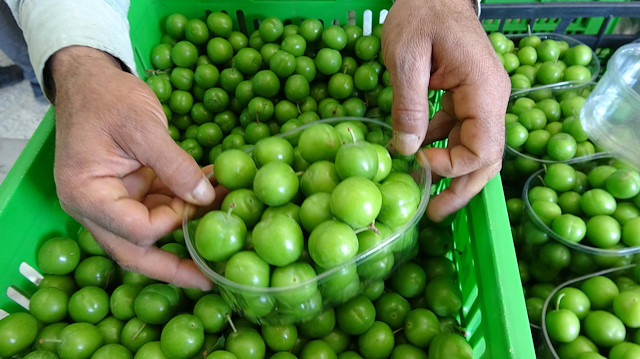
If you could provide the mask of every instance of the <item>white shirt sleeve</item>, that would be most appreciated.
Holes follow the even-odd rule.
[[[127,16],[130,2],[125,0],[5,0],[22,30],[29,50],[29,56],[39,82],[43,84],[43,72],[47,61],[54,53],[63,48],[74,45],[83,45],[104,51],[119,59],[126,66],[131,73],[136,74],[132,47],[129,32],[129,25]]]

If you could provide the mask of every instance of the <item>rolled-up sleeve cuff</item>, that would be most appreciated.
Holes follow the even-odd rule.
[[[55,52],[66,47],[76,45],[91,47],[108,53],[116,58],[127,67],[127,70],[135,74],[135,65],[129,32],[129,26],[127,16],[130,1],[106,0],[31,0],[15,1],[7,0],[19,25],[22,30],[29,49],[29,56],[39,82],[47,94],[49,89],[45,88],[44,71],[47,61]]]

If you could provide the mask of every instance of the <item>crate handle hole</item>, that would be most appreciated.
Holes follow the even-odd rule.
[[[247,33],[246,20],[244,14],[245,13],[241,10],[237,10],[236,13],[236,18],[238,25],[239,31],[246,35]]]

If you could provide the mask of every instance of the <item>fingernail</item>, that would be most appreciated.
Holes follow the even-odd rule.
[[[212,187],[208,179],[203,174],[203,177],[196,187],[192,192],[192,197],[197,201],[204,203],[210,203],[214,198],[214,192]]]
[[[185,214],[187,218],[191,218],[195,215],[196,211],[196,207],[190,204],[187,204],[185,208]]]
[[[200,289],[205,292],[206,292],[210,291],[213,287],[213,283],[211,282],[206,282],[206,283],[200,286]]]
[[[404,154],[408,154],[415,153],[418,148],[420,147],[421,143],[419,143],[419,138],[416,134],[400,132],[401,131],[394,131],[393,136],[393,143],[396,149],[400,152]]]
[[[418,163],[419,163],[424,167],[430,168],[430,166],[428,158],[425,153],[421,150],[419,152],[418,150],[416,155]]]

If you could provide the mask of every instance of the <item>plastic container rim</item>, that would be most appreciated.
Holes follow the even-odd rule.
[[[633,151],[624,151],[624,145],[620,142],[615,141],[608,130],[613,126],[613,123],[609,122],[608,115],[616,111],[615,104],[619,105],[626,104],[633,107],[640,107],[640,94],[627,82],[620,68],[620,56],[626,52],[632,52],[640,56],[640,45],[637,43],[624,45],[613,54],[603,78],[610,82],[605,87],[605,81],[600,81],[594,88],[594,90],[587,100],[591,104],[582,108],[579,114],[580,121],[583,127],[590,137],[595,142],[601,142],[604,146],[610,148],[607,152],[611,154],[610,156],[622,156],[637,167],[640,163],[636,157],[637,153]],[[604,98],[608,98],[604,102],[608,105],[597,105]],[[612,95],[609,89],[618,89]],[[597,112],[597,116],[592,114]]]
[[[505,152],[512,155],[540,163],[546,164],[561,163],[565,163],[569,164],[579,162],[609,157],[612,157],[612,152],[608,151],[603,151],[588,155],[576,157],[566,160],[554,160],[535,157],[521,152],[505,143]],[[560,92],[572,90],[580,90],[584,87],[585,88],[598,85],[596,82],[590,81],[579,85],[570,87],[548,88],[534,88],[516,93],[512,93],[510,96],[509,102],[515,99],[523,97],[527,97],[528,94],[541,90],[549,90],[553,92]]]
[[[637,264],[628,264],[628,265],[617,267],[604,269],[596,272],[584,275],[571,279],[560,284],[552,291],[546,299],[542,309],[542,326],[541,324],[544,340],[546,345],[555,359],[561,359],[558,355],[550,338],[549,337],[546,325],[545,318],[551,301],[557,292],[564,288],[576,283],[586,280],[590,278],[609,274],[620,271],[624,271],[636,267]]]
[[[531,156],[523,153],[516,150],[512,147],[505,144],[505,151],[509,154],[527,159],[533,161],[540,163],[546,164],[563,163],[570,164],[592,160],[605,158],[612,157],[612,153],[608,151],[604,151],[584,156],[575,157],[567,160],[555,160],[543,159]]]
[[[225,288],[243,292],[245,294],[261,295],[270,294],[276,294],[293,290],[310,285],[319,284],[332,275],[350,267],[362,263],[375,254],[381,249],[391,245],[405,234],[408,229],[416,225],[425,212],[430,198],[430,189],[432,182],[430,166],[425,156],[419,156],[421,168],[424,172],[425,180],[422,197],[414,215],[408,222],[397,228],[391,236],[374,247],[358,254],[350,260],[335,267],[318,274],[313,278],[293,285],[278,287],[258,287],[242,284],[229,280],[212,269],[198,253],[194,245],[188,229],[190,219],[188,215],[191,211],[187,210],[183,216],[182,225],[186,246],[191,257],[199,268],[217,285],[221,285]],[[331,123],[343,121],[360,121],[380,125],[388,129],[393,127],[381,121],[369,118],[344,116],[317,120],[276,136],[283,137],[297,133],[315,124],[322,123]]]
[[[566,35],[554,33],[543,32],[541,33],[531,33],[506,35],[507,38],[511,40],[518,39],[528,36],[538,36],[543,40],[547,39],[560,40],[566,41],[569,45],[571,47],[578,45],[587,45],[582,42],[572,37]],[[586,82],[575,81],[562,81],[556,83],[532,87],[527,89],[516,89],[511,91],[512,96],[515,95],[519,95],[531,91],[545,89],[563,89],[577,87],[584,85]],[[587,82],[595,82],[600,73],[600,69],[601,65],[598,57],[594,50],[590,47],[592,54],[592,58],[590,62],[586,67],[591,71],[592,75],[591,79]]]
[[[613,249],[606,249],[589,246],[576,242],[570,241],[558,234],[542,221],[533,210],[529,201],[528,192],[534,182],[545,170],[544,168],[535,172],[528,178],[523,187],[522,197],[525,207],[525,209],[529,217],[537,226],[554,239],[567,246],[584,253],[602,256],[623,256],[640,253],[640,246],[628,247]]]
[[[628,52],[632,52],[636,53],[640,56],[640,45],[637,43],[631,43],[623,46],[617,50],[612,57],[613,66],[608,66],[606,70],[612,69],[615,75],[614,77],[617,82],[622,85],[621,88],[627,93],[638,103],[640,103],[640,94],[630,86],[627,82],[623,80],[624,77],[620,69],[619,63],[621,54]]]

